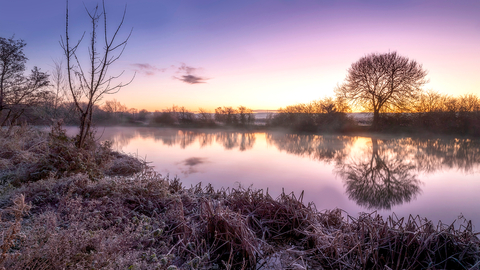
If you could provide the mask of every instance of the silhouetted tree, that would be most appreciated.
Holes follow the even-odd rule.
[[[123,41],[117,42],[117,38],[125,18],[126,8],[121,20],[113,34],[108,37],[107,16],[103,0],[101,11],[98,5],[91,11],[86,10],[90,20],[91,28],[90,39],[88,47],[89,56],[88,61],[89,66],[88,70],[83,68],[77,51],[84,36],[73,46],[70,44],[69,29],[69,17],[68,2],[67,0],[65,36],[65,39],[62,38],[60,43],[66,57],[67,63],[67,77],[70,91],[76,108],[80,115],[80,129],[76,143],[77,147],[84,148],[86,140],[91,134],[92,117],[94,105],[106,94],[113,94],[119,91],[123,87],[129,84],[131,81],[125,84],[113,82],[122,75],[112,76],[108,74],[108,70],[114,62],[118,60],[123,52],[131,33]],[[96,32],[101,18],[103,22],[103,31]],[[98,44],[102,44],[103,48],[98,50]]]
[[[22,115],[27,108],[35,104],[46,94],[49,83],[47,74],[41,71],[35,66],[31,71],[29,76],[24,76],[25,66],[27,59],[23,52],[26,43],[22,40],[16,40],[12,38],[7,38],[0,37],[0,127],[9,124],[14,124],[17,119]]]
[[[163,113],[157,110],[153,113],[153,117],[152,119],[153,123],[161,125],[165,125],[169,126],[173,125],[177,123],[177,120],[174,112],[164,110]]]
[[[236,110],[231,107],[222,107],[224,108],[218,107],[215,111],[215,121],[223,123],[226,125],[235,125],[239,122],[238,121],[236,114]]]
[[[142,122],[146,121],[149,114],[151,114],[145,109],[143,109],[139,111],[138,114],[138,121],[142,121]]]
[[[419,64],[415,61],[399,55],[395,52],[381,54],[375,53],[363,57],[352,65],[348,70],[348,74],[343,84],[335,90],[337,96],[341,97],[354,104],[361,106],[374,113],[372,129],[378,128],[379,117],[379,113],[383,111],[404,111],[409,109],[410,102],[417,97],[421,91],[421,87],[427,82],[426,77],[427,71],[423,69],[421,64]]]
[[[126,113],[127,113],[127,115],[126,117],[129,122],[133,123],[137,121],[138,119],[138,115],[139,111],[135,108],[131,108],[129,109],[128,109]]]
[[[236,112],[237,112],[238,117],[238,124],[241,126],[245,126],[254,124],[255,118],[252,110],[247,108],[243,106],[239,106]]]
[[[214,126],[215,124],[213,115],[206,110],[202,108],[199,108],[199,112],[197,118],[197,119],[201,125],[208,126]]]
[[[105,111],[109,117],[109,118],[113,119],[115,123],[118,123],[122,114],[127,112],[128,110],[127,106],[126,106],[115,99],[106,101],[105,102],[104,106],[102,106],[103,111]]]
[[[183,106],[179,108],[177,114],[178,115],[177,117],[179,124],[193,124],[195,121],[195,115]]]
[[[226,125],[240,126],[244,127],[249,125],[253,125],[255,121],[255,117],[252,110],[243,106],[239,106],[237,110],[231,107],[222,107],[224,108],[218,107],[215,111],[215,121],[222,123]]]

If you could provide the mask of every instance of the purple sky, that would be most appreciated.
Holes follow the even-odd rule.
[[[470,93],[480,95],[480,1],[427,0],[423,1],[336,1],[332,0],[302,1],[284,0],[276,1],[244,0],[240,1],[198,0],[154,0],[118,1],[106,0],[110,27],[119,21],[126,3],[127,13],[122,35],[126,36],[132,27],[133,33],[124,54],[111,71],[113,76],[125,69],[124,81],[128,81],[137,70],[134,82],[113,96],[107,96],[104,100],[116,99],[130,107],[152,110],[165,108],[174,104],[196,110],[200,107],[211,110],[219,106],[246,106],[253,109],[272,109],[333,95],[333,88],[343,80],[350,65],[366,54],[393,51],[422,63],[429,72],[430,83],[424,87],[455,96]],[[45,70],[52,70],[53,61],[63,58],[58,41],[64,33],[65,2],[58,0],[35,1],[31,0],[17,0],[1,3],[0,36],[24,39],[27,43],[25,50],[29,67],[36,65]],[[91,10],[98,1],[82,1],[70,0],[72,39],[77,39],[89,27],[84,5]]]

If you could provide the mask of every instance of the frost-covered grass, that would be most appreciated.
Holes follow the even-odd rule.
[[[479,268],[480,264],[479,240],[470,223],[464,220],[463,226],[434,225],[430,221],[416,217],[401,219],[392,216],[385,219],[375,213],[353,217],[338,209],[320,212],[313,205],[302,202],[303,195],[283,194],[276,198],[261,190],[240,187],[229,189],[214,190],[211,185],[198,185],[188,188],[183,187],[179,179],[170,179],[163,177],[137,160],[122,161],[126,156],[111,151],[107,145],[92,145],[87,149],[75,152],[72,140],[54,131],[50,135],[24,130],[0,140],[1,175],[4,182],[0,202],[1,215],[0,230],[0,267],[7,269],[283,269],[459,269]],[[43,164],[49,168],[48,172],[37,177],[31,177],[28,168],[38,168],[34,164]],[[143,164],[138,171],[131,171],[132,164]],[[79,166],[65,166],[74,161],[85,165]],[[68,158],[73,158],[69,162],[61,163]]]

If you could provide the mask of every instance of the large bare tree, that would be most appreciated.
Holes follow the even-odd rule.
[[[113,76],[108,73],[109,68],[120,58],[131,35],[132,30],[125,39],[118,41],[118,36],[124,21],[126,12],[126,7],[120,22],[110,36],[108,35],[107,16],[104,0],[100,9],[98,5],[91,11],[86,8],[90,21],[91,31],[88,46],[88,54],[87,69],[82,66],[81,56],[77,51],[86,33],[74,45],[70,44],[69,29],[69,15],[68,2],[67,0],[66,17],[65,38],[61,39],[60,43],[66,57],[67,63],[67,79],[72,98],[76,108],[80,115],[80,129],[76,143],[79,148],[85,147],[86,140],[91,136],[92,116],[95,105],[105,94],[112,94],[116,93],[123,87],[129,84],[133,78],[127,83],[118,82],[116,81],[123,73]],[[103,23],[103,27],[102,31],[97,31],[98,26]],[[101,49],[97,48],[102,45]]]
[[[396,51],[382,54],[374,53],[365,56],[353,64],[348,70],[348,74],[343,84],[335,90],[338,97],[344,98],[355,106],[362,107],[368,111],[374,113],[372,129],[378,128],[379,112],[395,111],[406,111],[410,109],[411,101],[416,98],[421,91],[424,84],[429,81],[425,79],[427,72],[420,64],[403,56],[398,55]]]

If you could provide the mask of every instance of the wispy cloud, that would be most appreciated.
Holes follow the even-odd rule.
[[[205,83],[205,81],[203,81],[208,79],[192,75],[182,75],[181,78],[177,77],[174,77],[177,79],[186,83],[192,84]]]
[[[134,63],[136,64],[131,64],[136,72],[150,76],[154,75],[159,72],[164,72],[168,69],[166,68],[158,68],[150,64],[146,63]]]
[[[174,78],[189,84],[192,84],[207,83],[204,81],[209,79],[209,78],[198,76],[194,74],[199,70],[201,70],[201,68],[195,68],[187,65],[183,63],[178,69],[176,73],[183,74],[178,77],[174,76]]]
[[[152,76],[158,73],[163,73],[169,70],[176,70],[175,72],[176,76],[173,76],[173,78],[189,84],[195,84],[206,83],[205,81],[209,79],[205,77],[195,74],[202,70],[202,68],[197,68],[188,66],[184,63],[179,67],[172,65],[167,68],[158,68],[155,66],[148,63],[135,63],[131,65],[136,72],[148,76]]]

